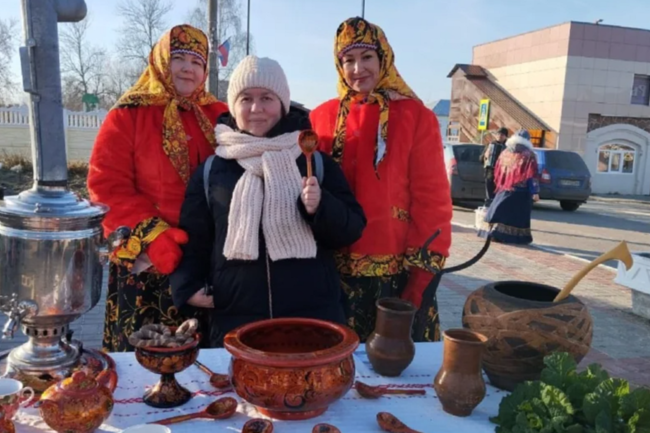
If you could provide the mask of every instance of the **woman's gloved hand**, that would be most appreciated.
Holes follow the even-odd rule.
[[[182,258],[182,251],[179,245],[187,244],[188,240],[188,236],[186,232],[180,229],[174,228],[169,228],[156,237],[156,239],[148,246],[146,251],[153,266],[162,274],[171,274],[179,264]]]
[[[419,309],[422,303],[422,297],[427,286],[433,277],[433,275],[427,271],[413,266],[410,271],[410,276],[404,291],[400,297],[404,300],[411,302],[415,307]]]

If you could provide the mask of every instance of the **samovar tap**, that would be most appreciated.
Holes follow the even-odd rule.
[[[2,339],[12,339],[22,320],[36,316],[38,313],[38,304],[32,300],[25,300],[18,302],[16,293],[11,296],[12,297],[0,296],[0,311],[4,312],[9,317],[3,328],[2,333]]]

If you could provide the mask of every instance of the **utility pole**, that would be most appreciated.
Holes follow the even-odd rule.
[[[209,67],[208,86],[208,91],[218,98],[219,94],[218,90],[219,74],[218,47],[219,47],[218,26],[218,0],[209,0],[208,5],[208,34],[210,48],[208,62]]]
[[[365,19],[365,0],[362,0],[362,12],[361,17]]]
[[[250,47],[250,0],[248,0],[247,5],[247,29],[246,50],[246,54],[249,55]]]

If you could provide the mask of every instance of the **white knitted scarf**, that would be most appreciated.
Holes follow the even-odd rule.
[[[289,133],[272,138],[257,137],[235,131],[226,125],[218,124],[215,130],[217,142],[216,154],[225,159],[235,159],[246,171],[236,185],[233,194],[229,214],[227,235],[223,253],[227,259],[256,260],[259,254],[259,237],[260,219],[270,259],[274,261],[292,258],[315,258],[317,250],[312,230],[300,215],[297,205],[301,192],[301,175],[295,162],[301,153],[297,141],[299,132]]]

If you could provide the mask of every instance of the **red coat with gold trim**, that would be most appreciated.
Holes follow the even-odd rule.
[[[358,276],[394,275],[402,271],[405,261],[415,266],[409,286],[421,295],[432,276],[420,271],[421,265],[418,261],[418,251],[438,228],[442,232],[429,248],[437,257],[432,264],[442,267],[450,249],[452,209],[450,189],[445,167],[439,124],[434,113],[416,99],[390,101],[387,152],[385,158],[378,166],[378,177],[373,164],[379,119],[379,105],[352,102],[348,117],[342,161],[342,169],[357,199],[364,209],[368,222],[362,238],[343,252],[341,272],[347,275]],[[339,103],[339,99],[333,99],[316,108],[310,115],[312,126],[320,138],[320,151],[331,154]]]
[[[114,109],[109,112],[100,129],[93,148],[89,166],[88,187],[91,200],[108,205],[110,209],[103,222],[105,236],[120,226],[127,226],[132,229],[139,223],[149,218],[158,217],[172,226],[177,226],[186,186],[165,153],[162,144],[162,131],[164,106],[142,106]],[[194,171],[214,151],[202,131],[193,112],[180,110],[180,114],[188,139],[188,148],[190,159],[190,170]],[[201,107],[214,125],[221,114],[228,111],[226,104],[219,102]]]

